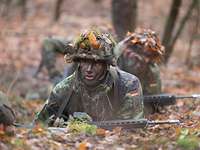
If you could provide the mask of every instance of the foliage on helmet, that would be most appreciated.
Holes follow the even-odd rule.
[[[123,53],[126,53],[126,49],[128,52],[128,49],[132,49],[132,51],[140,55],[145,57],[148,61],[159,62],[162,58],[164,54],[165,50],[164,49],[164,45],[163,47],[156,33],[153,31],[149,29],[148,30],[144,29],[140,29],[140,30],[133,33],[128,33],[126,38],[121,42],[121,45],[123,45],[123,47],[121,46]]]
[[[113,49],[115,45],[115,42],[111,36],[112,35],[110,35],[106,33],[102,33],[96,30],[90,30],[80,34],[79,37],[76,38],[73,45],[73,54],[70,54],[72,60],[74,61],[78,61],[82,59],[89,59],[97,61],[101,61],[105,62],[109,64],[113,64],[115,63],[115,59],[113,53]]]

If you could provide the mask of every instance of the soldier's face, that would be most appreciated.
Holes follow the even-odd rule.
[[[81,61],[80,64],[80,71],[84,80],[88,82],[92,82],[97,80],[101,77],[104,72],[105,68],[106,70],[106,65],[104,63],[92,61],[90,60],[86,60],[88,61]]]

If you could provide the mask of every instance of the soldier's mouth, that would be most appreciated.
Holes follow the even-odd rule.
[[[89,80],[93,80],[94,78],[94,76],[92,75],[87,75],[86,74],[85,79]]]

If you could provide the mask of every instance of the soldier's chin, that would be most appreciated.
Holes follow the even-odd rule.
[[[95,78],[93,77],[88,77],[90,78],[86,77],[88,78],[85,77],[83,81],[87,86],[96,86],[97,82]]]

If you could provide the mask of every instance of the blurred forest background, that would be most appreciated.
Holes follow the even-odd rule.
[[[25,80],[25,78],[30,78],[35,86],[39,86],[37,80],[31,78],[39,63],[41,58],[40,52],[41,48],[41,43],[45,37],[57,36],[60,37],[66,37],[66,39],[72,39],[81,31],[90,27],[95,26],[107,31],[111,32],[118,41],[122,39],[128,31],[133,31],[137,28],[147,28],[155,30],[161,38],[162,42],[166,49],[165,62],[164,60],[165,69],[169,66],[180,68],[190,68],[199,66],[200,62],[199,55],[200,57],[199,44],[199,19],[200,13],[198,0],[168,0],[164,2],[155,0],[156,1],[140,0],[127,0],[123,1],[117,0],[86,0],[82,1],[54,0],[1,0],[0,5],[0,12],[1,18],[0,22],[1,30],[0,53],[1,81],[0,79],[1,85],[4,90],[8,89],[12,81],[18,78],[18,82],[21,88],[25,86],[19,94],[23,95],[30,89],[22,84]],[[19,90],[15,82],[15,86],[12,87],[12,91]],[[44,71],[43,79],[47,77]],[[23,81],[19,81],[22,76]],[[28,77],[23,78],[24,75]]]
[[[0,0],[0,68],[0,89],[9,95],[13,106],[16,110],[18,117],[18,121],[29,121],[33,119],[34,113],[40,109],[44,99],[48,96],[51,86],[48,80],[47,72],[44,68],[37,79],[33,77],[41,59],[41,44],[45,37],[60,36],[68,39],[72,39],[76,36],[83,30],[88,28],[94,26],[109,32],[114,35],[115,39],[119,42],[125,36],[127,31],[133,31],[137,28],[153,29],[157,32],[166,50],[165,60],[161,66],[161,74],[164,92],[179,94],[185,94],[200,93],[200,25],[200,0],[167,0],[163,1],[159,0],[89,0],[12,0]],[[200,109],[199,103],[193,102],[185,102],[179,101],[176,107],[171,105],[169,109],[170,114],[168,113],[163,116],[153,116],[153,118],[175,118],[179,119],[185,115],[187,116]],[[58,57],[57,67],[62,71],[65,64],[63,57]],[[182,133],[178,130],[177,133],[171,140],[175,140]],[[177,106],[181,111],[175,112]],[[185,107],[189,104],[191,108]],[[200,119],[199,113],[196,117]],[[32,102],[31,99],[37,99]],[[198,132],[200,126],[198,123]],[[155,137],[159,137],[159,133]]]

